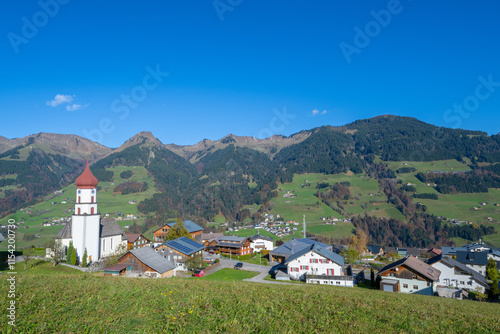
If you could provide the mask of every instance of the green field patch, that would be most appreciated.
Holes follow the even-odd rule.
[[[240,281],[257,276],[260,273],[256,272],[226,268],[219,270],[212,274],[205,276],[201,278],[194,278],[194,279],[206,281]]]
[[[276,240],[279,238],[277,237],[271,233],[263,229],[257,229],[251,228],[253,229],[241,229],[237,231],[229,231],[224,233],[227,235],[234,235],[240,237],[249,237],[257,234],[261,234],[261,235],[270,237],[274,240]]]

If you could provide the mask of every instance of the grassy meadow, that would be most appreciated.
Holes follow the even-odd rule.
[[[25,272],[19,272],[16,279],[16,333],[164,333],[168,332],[197,333],[356,333],[364,332],[377,333],[498,333],[500,329],[500,304],[455,300],[425,296],[389,293],[361,288],[347,288],[332,286],[298,284],[294,285],[284,285],[243,282],[232,274],[223,272],[202,278],[186,278],[152,279],[105,277],[87,273],[82,273],[60,266],[53,268],[48,264],[39,269],[33,268]],[[14,329],[5,322],[7,310],[3,306],[1,313],[0,333],[14,333]],[[7,275],[2,275],[0,282],[2,291],[8,291]],[[0,304],[7,305],[10,301],[6,292],[0,295]],[[238,276],[247,273],[238,270]]]

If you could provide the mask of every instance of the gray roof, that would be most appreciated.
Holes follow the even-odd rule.
[[[488,285],[485,277],[477,272],[471,269],[465,265],[445,255],[439,255],[427,260],[427,264],[431,265],[438,262],[442,262],[452,267],[456,267],[463,271],[468,273],[469,274],[478,282],[485,286],[487,286]]]
[[[203,228],[198,225],[192,221],[190,220],[185,220],[187,221],[183,221],[183,223],[188,233],[191,233],[199,231],[203,231]],[[176,223],[177,222],[172,222],[165,224],[172,228]]]
[[[125,233],[121,227],[117,224],[114,218],[102,218],[100,222],[100,237],[107,237],[111,236],[122,235],[122,240],[127,240],[127,237]]]
[[[373,254],[379,254],[381,250],[381,246],[375,245],[368,245],[366,246],[368,251]]]
[[[285,264],[287,264],[303,255],[308,253],[312,251],[340,265],[340,266],[344,266],[344,258],[328,249],[323,247],[318,244],[313,244],[309,246],[302,249],[301,251],[297,252],[290,256],[288,258],[285,262]]]
[[[149,247],[144,247],[140,248],[134,249],[126,253],[131,253],[141,262],[161,274],[170,270],[175,269],[176,265],[173,262],[169,261],[159,254],[156,251]],[[122,259],[125,255],[121,257]]]
[[[228,247],[234,247],[238,248],[242,246],[246,241],[249,238],[247,237],[227,236],[223,236],[216,239],[217,246]]]
[[[456,255],[456,260],[461,263],[463,264],[478,265],[487,265],[488,261],[488,260],[487,256],[489,252],[487,251],[479,252],[475,252],[464,250],[457,250]]]
[[[276,256],[284,256],[286,257],[300,251],[305,248],[309,247],[314,244],[317,244],[322,247],[327,249],[331,247],[330,246],[320,242],[306,238],[296,239],[287,242],[271,251],[270,254]]]
[[[71,239],[72,237],[72,223],[73,222],[69,221],[64,226],[57,234],[55,238],[58,239]]]
[[[407,256],[406,258],[396,261],[382,268],[377,274],[380,274],[386,271],[402,265],[409,268],[418,273],[419,273],[426,278],[433,281],[438,281],[439,277],[441,273],[438,269],[432,267],[428,264],[424,262],[413,256]]]
[[[187,256],[191,256],[190,255],[202,250],[205,248],[203,245],[183,236],[179,238],[172,240],[167,241],[161,245],[157,246],[155,249],[160,247],[163,246],[173,249]]]
[[[253,236],[252,237],[251,235],[250,240],[254,241],[252,240],[260,239],[267,240],[273,242],[273,239],[271,237],[258,234]]]

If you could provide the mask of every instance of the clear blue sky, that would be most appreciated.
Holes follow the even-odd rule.
[[[116,147],[140,131],[151,131],[164,143],[193,144],[205,138],[218,139],[228,134],[264,137],[274,133],[287,135],[322,125],[341,125],[360,119],[385,114],[412,116],[433,124],[499,133],[500,105],[500,2],[496,1],[365,1],[272,1],[250,0],[156,1],[115,1],[41,0],[48,6],[41,6],[38,1],[5,0],[0,15],[0,105],[2,116],[0,135],[10,138],[21,137],[38,132],[71,133],[94,139],[109,147]],[[465,104],[467,109],[454,109],[454,104]],[[158,68],[163,76],[150,76]]]

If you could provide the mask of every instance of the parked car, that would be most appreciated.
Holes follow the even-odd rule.
[[[216,261],[214,259],[209,257],[205,257],[204,260],[206,262],[210,262],[211,263]]]
[[[195,270],[193,276],[196,277],[203,277],[205,273],[204,270]]]
[[[242,262],[238,262],[234,267],[234,269],[241,269],[243,267],[243,263]]]

